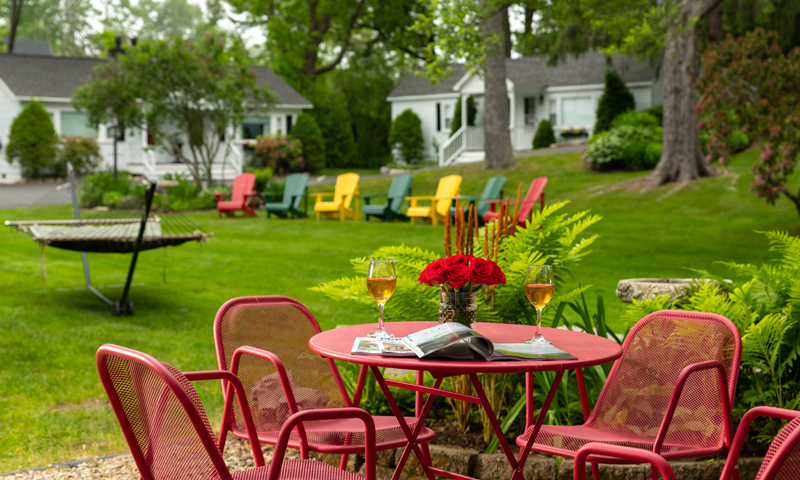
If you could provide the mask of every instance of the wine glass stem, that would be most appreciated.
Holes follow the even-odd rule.
[[[378,328],[380,331],[384,331],[383,324],[384,304],[379,304],[379,324]]]
[[[537,326],[536,337],[542,337],[541,324],[541,319],[542,311],[541,307],[536,309],[537,317]]]

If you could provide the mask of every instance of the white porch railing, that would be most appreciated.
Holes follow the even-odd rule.
[[[484,135],[484,129],[482,126],[478,127],[474,126],[468,126],[466,130],[466,151],[484,151],[484,144],[485,140]]]
[[[442,145],[440,146],[439,153],[439,165],[443,167],[452,163],[462,152],[466,150],[465,134],[466,128],[462,126]]]
[[[529,150],[533,149],[532,145],[536,130],[537,125],[523,124],[525,125],[516,125],[510,129],[512,148],[516,151]]]

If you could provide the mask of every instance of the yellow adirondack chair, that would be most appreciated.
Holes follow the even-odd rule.
[[[354,173],[338,175],[334,193],[322,193],[310,194],[315,197],[315,209],[317,220],[320,220],[323,214],[334,219],[337,214],[342,222],[346,216],[350,217],[354,219],[358,219],[359,203],[359,192],[358,187],[359,175]],[[322,198],[328,196],[333,196],[333,201],[322,201]],[[355,209],[350,207],[355,197]]]
[[[449,214],[452,199],[460,194],[460,185],[462,181],[462,177],[455,175],[450,175],[440,179],[435,196],[417,196],[405,197],[411,203],[405,215],[411,218],[411,223],[415,224],[415,219],[420,218],[431,221],[432,225],[437,225],[441,221]],[[431,206],[418,206],[419,200],[430,200]]]

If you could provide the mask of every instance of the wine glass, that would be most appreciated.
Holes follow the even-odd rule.
[[[378,327],[374,332],[369,334],[370,337],[393,337],[393,335],[388,333],[383,326],[384,305],[392,295],[396,287],[396,276],[393,261],[389,260],[370,260],[367,281],[367,289],[378,304],[379,308],[379,322]]]
[[[554,295],[555,285],[553,274],[552,267],[548,265],[532,265],[528,267],[525,284],[525,292],[527,297],[531,304],[535,307],[537,315],[537,329],[535,335],[525,343],[544,344],[549,344],[552,342],[545,339],[542,333],[541,326],[541,316],[543,308],[548,304]]]

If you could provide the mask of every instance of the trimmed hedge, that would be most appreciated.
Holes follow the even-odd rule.
[[[533,140],[533,149],[548,148],[551,144],[555,143],[555,137],[552,123],[548,120],[541,120],[539,124]]]
[[[389,137],[389,142],[392,149],[397,148],[405,162],[410,163],[416,163],[423,160],[423,154],[424,140],[422,131],[421,120],[412,110],[408,109],[403,112],[393,121]]]
[[[625,125],[594,135],[590,140],[585,156],[588,165],[592,168],[598,170],[642,170],[654,168],[660,159],[662,146],[661,147],[662,132],[660,127],[637,127]]]
[[[307,113],[301,113],[298,117],[296,123],[289,134],[293,138],[298,140],[302,147],[302,154],[309,172],[317,172],[325,167],[325,160],[326,152],[325,143],[322,132],[313,116]]]
[[[9,163],[18,163],[21,167],[23,176],[27,178],[35,178],[39,177],[43,169],[47,169],[55,166],[57,152],[56,148],[58,139],[50,116],[39,101],[30,101],[14,120],[11,127],[8,144],[6,150],[6,158]]]
[[[609,129],[614,118],[627,111],[635,109],[635,100],[621,76],[615,70],[608,70],[605,76],[605,85],[603,93],[598,104],[596,123],[593,132],[598,133],[606,131]]]

